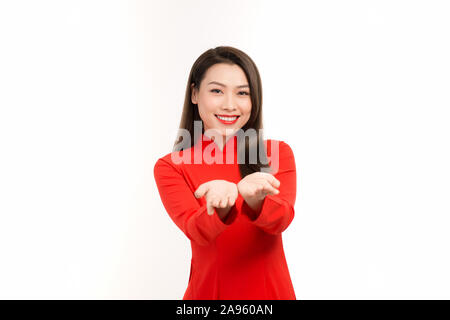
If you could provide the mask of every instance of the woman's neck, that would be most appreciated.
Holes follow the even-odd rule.
[[[234,137],[234,135],[225,136],[221,135],[220,136],[216,135],[209,136],[205,132],[204,135],[211,139],[217,146],[222,152],[224,148],[224,147],[230,139]]]

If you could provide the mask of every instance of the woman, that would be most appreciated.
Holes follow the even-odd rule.
[[[296,299],[284,253],[281,234],[293,220],[296,194],[296,170],[293,152],[286,142],[273,140],[262,140],[262,91],[260,75],[256,66],[248,55],[234,47],[218,47],[206,51],[195,61],[189,76],[180,128],[181,136],[176,142],[172,152],[158,159],[154,167],[154,176],[163,205],[171,218],[191,241],[192,255],[188,287],[182,299],[211,299],[234,300],[259,299]]]

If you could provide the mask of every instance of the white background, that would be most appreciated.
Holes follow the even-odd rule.
[[[450,4],[446,1],[168,1],[0,1],[0,299],[181,299],[187,286],[191,253],[189,241],[171,220],[163,207],[152,175],[154,161],[171,151],[178,127],[190,68],[197,57],[207,49],[222,45],[231,45],[246,52],[257,64],[263,81],[265,137],[287,141],[295,153],[298,178],[296,217],[283,235],[285,251],[297,299],[450,299],[450,232],[450,147],[450,58]]]

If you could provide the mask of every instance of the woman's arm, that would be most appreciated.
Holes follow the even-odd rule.
[[[210,243],[233,222],[237,214],[237,209],[233,206],[224,221],[220,220],[216,207],[212,215],[208,215],[206,203],[200,204],[199,202],[204,200],[196,199],[193,193],[182,175],[174,165],[161,157],[156,163],[154,167],[154,175],[157,187],[163,204],[170,217],[189,239],[201,245],[206,245]]]
[[[263,230],[271,234],[278,234],[284,231],[292,221],[294,217],[294,208],[296,196],[296,167],[293,153],[289,145],[283,141],[280,141],[279,148],[279,169],[274,177],[280,181],[279,194],[267,194],[263,200],[246,199],[242,204],[242,211],[252,222]]]

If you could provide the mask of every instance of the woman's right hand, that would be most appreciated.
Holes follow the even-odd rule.
[[[200,185],[197,189],[194,194],[196,198],[202,198],[204,195],[207,203],[207,211],[208,215],[212,215],[214,212],[214,207],[222,220],[229,211],[234,204],[238,196],[238,190],[236,184],[225,180],[211,180]]]

